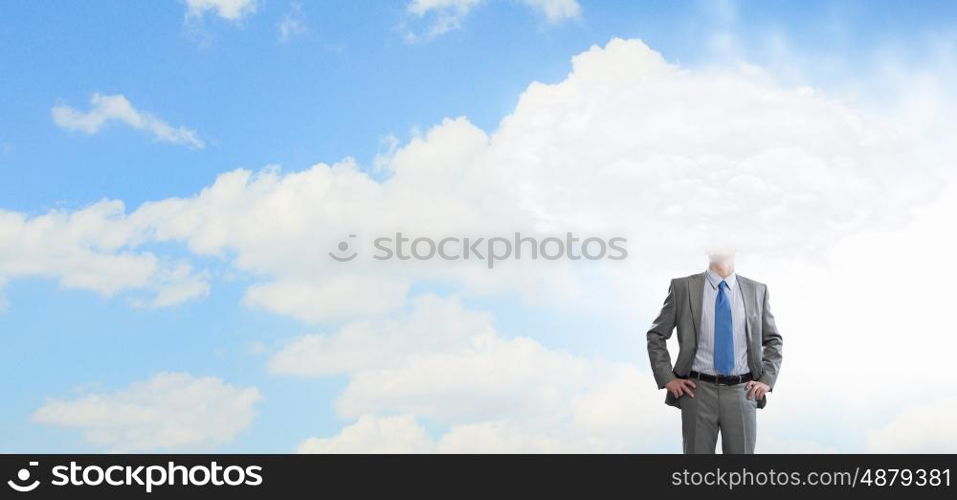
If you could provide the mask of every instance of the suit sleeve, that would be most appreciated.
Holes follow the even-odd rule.
[[[676,317],[675,292],[676,285],[673,279],[669,287],[668,293],[660,313],[654,320],[647,334],[647,347],[652,371],[659,389],[664,387],[666,383],[675,378],[672,369],[672,364],[666,341],[670,338],[675,327]]]
[[[782,350],[783,340],[777,328],[774,317],[770,309],[767,289],[765,286],[763,299],[762,352],[763,358],[762,375],[757,379],[766,384],[773,389],[777,377],[779,372],[782,359]]]

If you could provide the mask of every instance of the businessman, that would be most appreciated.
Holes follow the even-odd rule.
[[[720,431],[723,453],[754,454],[756,435],[756,410],[765,407],[768,393],[773,389],[782,362],[782,340],[769,307],[767,287],[763,284],[735,274],[734,253],[716,252],[709,255],[709,266],[705,272],[672,280],[662,310],[647,333],[647,346],[652,370],[659,388],[667,389],[665,403],[681,409],[684,453],[715,453],[717,438]],[[677,358],[673,366],[666,343],[676,328],[679,347]]]

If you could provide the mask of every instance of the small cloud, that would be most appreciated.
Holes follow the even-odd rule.
[[[247,344],[246,349],[247,354],[251,356],[259,356],[265,354],[268,349],[265,343],[261,341],[254,341]]]
[[[291,4],[290,8],[277,25],[278,38],[280,42],[286,42],[293,38],[303,35],[309,31],[306,25],[306,17],[301,2],[295,2]]]
[[[473,8],[479,4],[481,0],[413,0],[405,7],[408,13],[419,18],[430,16],[434,17],[431,27],[427,29],[424,38],[430,39],[460,27],[462,21],[470,12]],[[420,37],[410,33],[406,36],[411,42]]]
[[[135,382],[125,388],[110,393],[94,392],[72,399],[48,399],[33,415],[33,421],[44,424],[82,430],[87,441],[115,452],[124,452],[163,449],[185,449],[205,448],[229,442],[250,425],[256,415],[255,406],[263,397],[256,387],[234,387],[215,377],[198,378],[186,373],[159,373],[149,379]]]
[[[576,0],[522,0],[523,3],[530,7],[541,11],[549,22],[559,22],[568,19],[577,18],[581,12],[581,8]]]
[[[137,110],[123,95],[103,95],[95,92],[90,99],[91,106],[90,110],[83,112],[65,104],[58,104],[51,109],[54,122],[62,128],[79,131],[91,135],[97,133],[110,122],[119,122],[136,129],[148,131],[158,141],[186,145],[192,148],[201,149],[205,144],[194,130],[183,127],[175,127],[151,114]]]
[[[417,34],[411,31],[406,32],[406,39],[411,42],[417,41],[421,39],[431,39],[453,30],[460,28],[464,19],[484,0],[411,0],[405,9],[410,16],[420,19],[428,18],[432,20],[430,26],[421,34]],[[519,0],[522,4],[543,14],[548,22],[555,23],[565,20],[578,17],[582,10],[576,0]]]
[[[407,415],[401,415],[385,417],[368,415],[358,418],[356,422],[342,429],[339,434],[331,437],[311,437],[298,444],[297,452],[303,454],[358,453],[427,453],[433,451],[434,444],[424,428],[416,422],[414,417]]]
[[[873,453],[952,453],[957,447],[957,432],[948,424],[957,412],[957,398],[946,397],[930,402],[910,405],[904,408],[899,415],[882,427],[868,431],[867,440],[868,450]]]
[[[231,21],[239,21],[244,17],[255,12],[257,8],[257,0],[185,0],[188,18],[197,18],[201,17],[208,12],[212,12],[216,15],[224,19]]]

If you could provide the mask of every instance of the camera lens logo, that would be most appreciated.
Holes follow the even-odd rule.
[[[353,251],[350,252],[350,245],[349,240],[343,240],[338,243],[336,252],[329,252],[330,257],[339,262],[349,262],[357,256],[357,252]],[[357,236],[354,234],[349,234],[347,238],[351,239]]]
[[[20,485],[20,482],[25,483],[30,480],[31,474],[30,470],[26,468],[21,468],[17,474],[17,481],[11,480],[7,481],[9,486],[16,491],[21,492],[29,492],[35,489],[39,486],[40,482],[38,479],[29,484]],[[39,465],[37,461],[29,461],[29,467],[36,467]]]

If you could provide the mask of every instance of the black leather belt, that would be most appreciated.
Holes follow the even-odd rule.
[[[691,378],[713,383],[720,385],[734,385],[754,380],[751,373],[740,375],[721,375],[713,376],[715,375],[704,374],[694,371],[689,371],[689,378]]]

